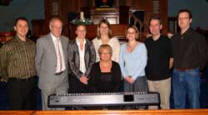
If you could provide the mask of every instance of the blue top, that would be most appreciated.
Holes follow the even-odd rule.
[[[147,62],[147,51],[145,46],[144,43],[139,43],[132,52],[128,52],[127,49],[127,44],[123,44],[121,47],[120,58],[120,64],[122,75],[123,77],[130,76],[131,76],[135,81],[137,77],[140,77],[145,76],[145,69]]]

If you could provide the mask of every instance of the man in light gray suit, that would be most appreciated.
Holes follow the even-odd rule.
[[[63,108],[49,108],[48,105],[48,96],[51,94],[57,93],[64,94],[62,93],[67,93],[68,87],[68,61],[67,55],[68,57],[67,49],[68,51],[68,39],[65,37],[61,35],[62,29],[63,24],[60,18],[56,17],[53,17],[49,22],[50,33],[47,35],[37,40],[36,53],[35,63],[37,72],[39,77],[39,88],[41,89],[42,99],[42,109],[44,110],[65,109]]]

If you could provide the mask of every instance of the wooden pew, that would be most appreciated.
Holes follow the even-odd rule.
[[[208,109],[178,109],[174,109],[170,110],[91,110],[73,111],[0,111],[0,115],[208,115]]]

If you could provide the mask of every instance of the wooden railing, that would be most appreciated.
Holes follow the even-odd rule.
[[[132,18],[133,18],[134,22],[133,26],[134,24],[136,27],[137,22],[140,26],[139,31],[141,32],[144,25],[143,25],[142,21],[138,18],[131,12],[129,12],[129,17]]]
[[[0,32],[0,41],[2,44],[8,41],[14,37],[15,33],[13,32]]]
[[[131,20],[132,17],[134,21],[133,24],[135,27],[138,23],[139,27],[138,29],[140,33],[139,35],[139,39],[138,37],[139,41],[144,41],[145,37],[143,30],[142,30],[144,27],[145,26],[144,23],[131,12],[129,12],[129,16]]]
[[[208,115],[208,109],[183,109],[179,110],[127,110],[129,111],[125,110],[92,110],[74,111],[0,111],[0,115]]]

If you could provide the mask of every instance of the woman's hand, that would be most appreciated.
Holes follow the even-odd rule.
[[[134,83],[134,79],[130,76],[126,76],[125,79],[128,83],[133,84]]]
[[[80,78],[80,82],[86,85],[88,84],[88,78],[85,76],[83,74]]]

